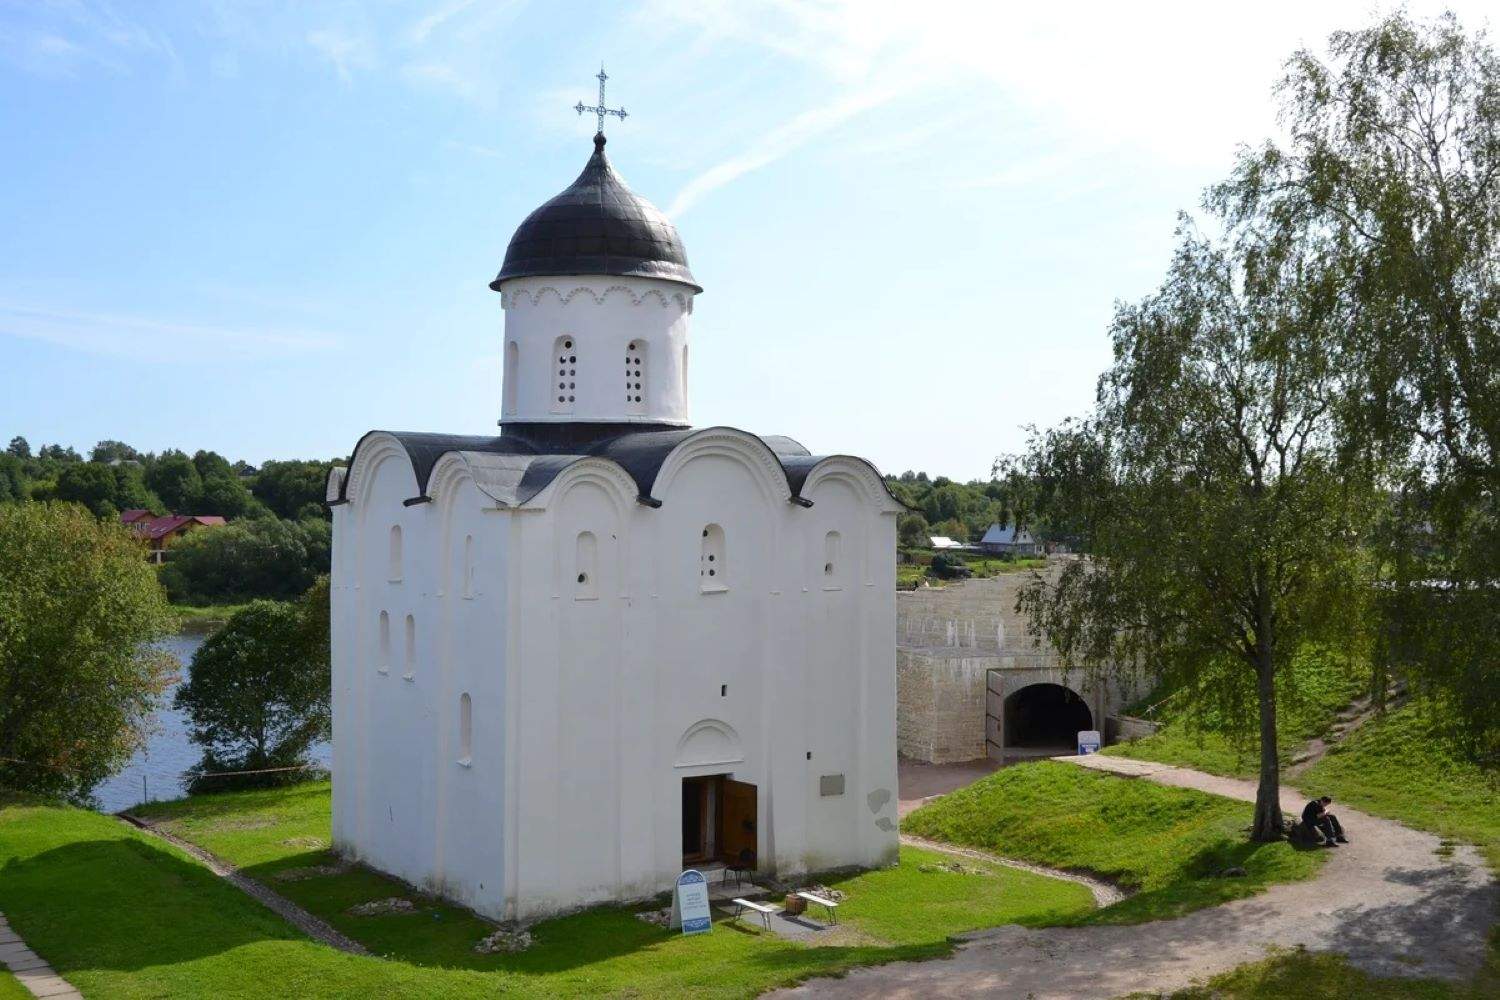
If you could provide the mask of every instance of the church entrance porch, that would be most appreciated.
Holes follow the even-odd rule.
[[[718,862],[752,871],[756,866],[758,794],[756,785],[733,780],[728,774],[713,775],[682,778],[682,858],[684,867],[703,867]]]

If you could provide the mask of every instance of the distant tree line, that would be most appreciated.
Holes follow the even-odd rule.
[[[81,505],[101,520],[114,520],[125,510],[144,509],[156,514],[220,515],[231,522],[227,527],[193,532],[173,545],[159,575],[174,603],[240,602],[256,598],[291,598],[300,595],[329,567],[330,525],[322,500],[330,462],[317,460],[267,461],[257,469],[244,461],[232,462],[214,451],[144,453],[119,440],[100,440],[86,460],[70,447],[46,444],[34,452],[26,438],[16,436],[0,456],[0,504],[57,501]]]
[[[898,526],[900,544],[904,547],[926,547],[932,535],[949,537],[959,542],[977,543],[992,524],[1009,524],[1016,516],[1018,492],[1017,484],[1003,479],[981,482],[960,483],[943,476],[931,478],[924,472],[907,471],[898,476],[887,476],[885,481],[891,493],[913,510],[900,518]],[[1040,537],[1048,537],[1047,525],[1033,517],[1031,530]]]

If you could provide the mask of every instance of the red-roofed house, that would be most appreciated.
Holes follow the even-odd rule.
[[[121,522],[131,528],[148,546],[148,560],[154,563],[163,563],[166,549],[177,539],[199,527],[223,526],[227,522],[222,516],[210,515],[175,515],[153,516],[146,510],[130,509],[121,514]]]

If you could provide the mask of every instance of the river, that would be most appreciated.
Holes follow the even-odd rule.
[[[94,795],[100,810],[111,812],[127,809],[144,801],[179,798],[186,793],[181,774],[201,758],[201,748],[190,741],[188,719],[170,706],[177,686],[175,681],[164,694],[162,706],[154,717],[145,744],[122,770],[95,788]],[[182,665],[182,677],[187,675],[192,657],[208,636],[202,632],[183,632],[162,641],[162,646],[178,658]],[[320,744],[313,749],[309,759],[326,765],[331,757],[328,744]]]

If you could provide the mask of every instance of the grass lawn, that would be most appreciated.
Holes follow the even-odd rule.
[[[0,1000],[32,1000],[32,994],[8,971],[0,970]]]
[[[1075,914],[1076,923],[1130,923],[1169,917],[1256,893],[1270,884],[1313,877],[1324,858],[1319,852],[1296,850],[1287,843],[1255,844],[1246,840],[1252,806],[1222,797],[1094,772],[1067,764],[1043,761],[1006,768],[918,809],[903,821],[904,831],[1060,868],[1090,870],[1138,891],[1128,899],[1104,909]],[[1220,879],[1216,874],[1231,866],[1245,867],[1246,877]]]
[[[628,908],[606,907],[535,925],[533,948],[518,955],[477,956],[471,948],[491,927],[465,912],[409,893],[404,887],[364,870],[284,882],[273,877],[279,870],[327,862],[328,786],[322,783],[287,789],[205,796],[150,808],[176,831],[239,864],[391,960],[345,955],[307,940],[268,911],[172,848],[108,817],[76,809],[13,802],[0,808],[0,908],[32,946],[87,994],[113,997],[265,997],[269,983],[281,994],[303,997],[546,997],[586,995],[748,997],[775,986],[864,964],[944,956],[953,933],[1007,922],[1052,923],[1070,920],[1093,907],[1081,886],[987,865],[985,875],[919,871],[921,865],[942,856],[904,849],[899,868],[856,875],[833,882],[850,895],[841,911],[841,929],[820,937],[817,947],[787,941],[748,925],[717,918],[713,934],[688,939],[638,920]],[[353,903],[397,895],[414,898],[417,913],[358,918],[343,913]]]
[[[1354,658],[1341,656],[1322,648],[1309,646],[1296,657],[1278,695],[1278,750],[1284,767],[1290,764],[1291,757],[1310,739],[1327,734],[1338,712],[1368,689],[1368,667]],[[1155,702],[1168,698],[1160,707],[1161,730],[1153,736],[1112,746],[1104,754],[1155,761],[1226,776],[1255,777],[1258,773],[1258,745],[1254,732],[1234,740],[1214,710],[1208,710],[1191,722],[1164,692],[1155,692],[1145,700]],[[1255,709],[1253,696],[1248,705],[1252,716]]]

